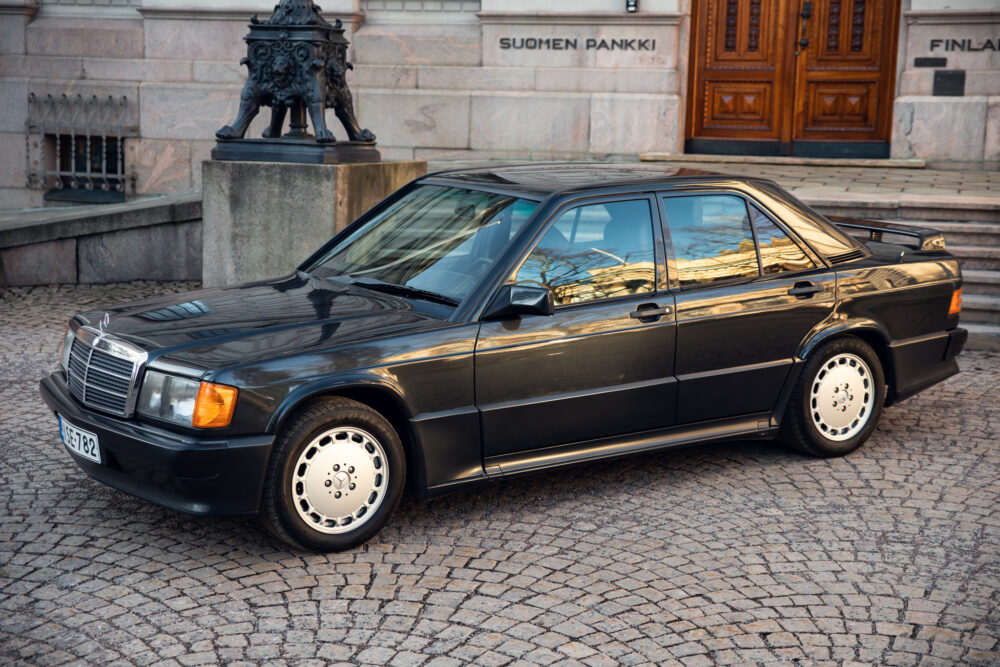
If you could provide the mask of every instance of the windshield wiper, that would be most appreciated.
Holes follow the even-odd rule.
[[[452,306],[458,306],[460,302],[450,297],[434,292],[408,286],[377,281],[363,280],[354,280],[352,284],[375,291],[434,302]]]

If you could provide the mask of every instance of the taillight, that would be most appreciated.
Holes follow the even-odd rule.
[[[948,313],[950,315],[955,315],[960,313],[962,308],[962,289],[956,289],[953,293]]]

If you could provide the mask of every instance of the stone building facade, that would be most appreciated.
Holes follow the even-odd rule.
[[[631,158],[645,152],[726,151],[843,156],[923,158],[933,165],[996,168],[1000,163],[1000,7],[995,0],[744,0],[448,0],[320,0],[326,17],[345,22],[355,69],[349,76],[360,122],[373,130],[387,159],[494,158],[530,159]],[[129,195],[198,191],[201,166],[214,144],[213,132],[235,116],[245,71],[240,65],[249,15],[271,13],[275,0],[0,0],[0,208],[41,205],[47,186],[31,175],[76,149],[76,168],[121,168]],[[84,128],[84,117],[101,118],[99,111],[66,112],[59,124],[38,125],[39,107],[63,97],[119,102],[122,144],[111,143],[99,165],[97,141],[81,143],[100,123]],[[806,48],[816,49],[814,68],[797,64]],[[719,63],[735,69],[723,78],[711,74]],[[250,132],[258,135],[264,124],[263,113]],[[812,40],[811,47],[798,47],[800,37]],[[826,68],[822,57],[841,58]],[[34,118],[35,135],[25,130]]]

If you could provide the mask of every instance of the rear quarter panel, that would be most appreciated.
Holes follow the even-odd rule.
[[[847,315],[872,319],[883,324],[894,342],[946,330],[957,326],[958,318],[947,314],[953,291],[961,285],[961,276],[957,261],[950,258],[933,261],[913,261],[885,266],[850,267],[838,268],[838,295],[840,302],[840,312]]]
[[[876,323],[886,338],[884,352],[888,354],[887,379],[890,383],[888,402],[904,397],[957,371],[956,360],[947,358],[949,338],[948,331],[958,327],[959,317],[948,313],[954,290],[961,286],[961,272],[956,259],[943,253],[939,258],[914,253],[893,264],[878,265],[874,259],[838,269],[838,316],[843,321],[867,321]]]

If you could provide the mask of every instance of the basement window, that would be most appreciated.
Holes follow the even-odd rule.
[[[43,98],[30,94],[29,99],[27,174],[29,188],[46,190],[45,200],[80,203],[115,203],[124,201],[134,176],[126,176],[124,160],[124,141],[126,134],[133,134],[135,129],[123,123],[129,103],[127,98],[85,98],[81,96],[54,98],[50,95]]]

